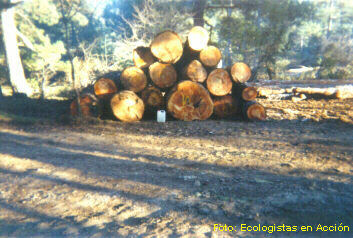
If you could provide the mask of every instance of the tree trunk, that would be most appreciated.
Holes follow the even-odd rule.
[[[238,102],[239,102],[236,98],[231,96],[232,95],[225,95],[227,96],[217,97],[214,100],[214,112],[217,117],[222,118],[231,118],[236,115],[236,114],[238,110]]]
[[[157,35],[152,42],[150,47],[151,49],[152,54],[160,61],[164,63],[168,63],[173,64],[177,62],[181,57],[183,53],[183,46],[182,41],[178,34],[174,32],[170,31],[166,31]]]
[[[266,112],[265,108],[261,105],[253,101],[249,101],[247,102],[243,102],[241,108],[242,106],[242,110],[243,116],[249,120],[265,120],[266,118]]]
[[[138,97],[135,93],[131,91],[126,90],[121,92],[114,95],[111,101],[111,107],[115,117],[122,121],[127,122],[133,122],[141,120],[143,116],[145,108],[144,103],[141,98]]]
[[[189,81],[183,81],[173,88],[168,98],[167,103],[167,109],[170,114],[175,118],[181,120],[187,121],[198,120],[206,120],[212,115],[213,111],[213,102],[210,96],[208,91],[200,84],[195,82]]]
[[[147,85],[147,78],[144,72],[144,71],[139,68],[132,66],[131,66],[123,70],[120,79],[122,84],[125,90],[129,90],[138,93],[136,92],[141,92]]]
[[[133,52],[133,60],[136,67],[142,68],[146,68],[148,67],[155,62],[155,60],[151,51],[150,47],[137,47]]]
[[[150,66],[149,69],[149,75],[152,81],[155,85],[163,90],[171,87],[176,83],[177,79],[177,73],[173,65],[156,62]]]
[[[217,47],[213,46],[208,46],[200,52],[200,60],[204,66],[205,65],[207,67],[216,67],[219,63],[222,58],[222,56],[221,52]]]
[[[230,93],[232,89],[232,85],[233,85],[229,75],[227,71],[223,69],[214,69],[209,75],[206,82],[207,86],[208,89],[210,93],[216,96],[222,96],[226,95]]]
[[[204,26],[204,13],[206,6],[207,1],[205,0],[196,0],[194,3],[193,12],[194,16],[193,17],[194,22],[194,26]]]
[[[27,96],[31,95],[33,91],[27,82],[25,78],[17,42],[17,36],[16,32],[17,32],[15,23],[14,14],[14,8],[9,8],[11,9],[6,9],[1,11],[1,19],[3,36],[3,40],[5,48],[6,58],[10,79],[12,86],[17,92],[26,94]]]
[[[197,60],[194,60],[190,62],[183,71],[183,76],[186,80],[190,80],[194,82],[196,82],[203,83],[207,78],[207,72],[206,70],[201,63]]]
[[[233,81],[237,83],[244,83],[250,79],[251,75],[251,70],[247,64],[240,62],[234,64],[233,65],[230,70]]]

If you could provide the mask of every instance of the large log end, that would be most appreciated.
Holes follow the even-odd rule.
[[[209,35],[207,31],[207,30],[200,26],[194,26],[190,31],[188,35],[188,44],[191,49],[195,51],[200,51],[206,47],[208,43],[209,39]]]
[[[221,51],[216,47],[214,46],[207,46],[207,47],[203,49],[200,53],[200,61],[207,67],[216,67],[219,63],[222,57]]]
[[[95,95],[99,98],[104,98],[110,95],[115,94],[118,90],[113,80],[106,78],[101,78],[97,80],[94,85],[94,91]]]
[[[145,108],[144,103],[141,98],[140,98],[132,91],[125,90],[114,95],[112,99],[111,100],[111,106],[114,116],[120,120],[126,122],[133,122],[141,120],[143,116]]]
[[[233,65],[231,68],[231,75],[234,82],[239,83],[244,83],[250,79],[251,75],[251,70],[247,64],[240,62],[238,62],[234,64]]]
[[[182,41],[178,34],[174,32],[170,31],[166,31],[157,35],[152,42],[150,47],[153,55],[162,62],[165,63],[175,64],[181,57],[183,52],[183,46]]]
[[[266,110],[262,105],[255,102],[246,102],[244,106],[244,113],[247,119],[252,120],[265,120],[267,116],[266,115]]]
[[[206,82],[208,90],[210,91],[210,93],[216,96],[223,96],[228,94],[231,92],[233,84],[227,71],[223,69],[214,69],[209,75]]]
[[[129,90],[138,93],[136,92],[141,92],[147,85],[147,78],[143,70],[139,68],[134,66],[130,66],[125,69],[124,70],[121,75],[120,79],[125,89],[125,90]]]
[[[142,68],[146,68],[148,67],[155,62],[155,60],[151,51],[150,47],[137,47],[137,48],[133,50],[133,60],[136,67]]]
[[[176,83],[177,79],[177,72],[173,66],[174,65],[156,62],[150,66],[149,69],[149,74],[151,79],[156,86],[162,89],[170,88],[171,87]]]
[[[189,80],[196,82],[203,83],[207,78],[207,72],[206,70],[201,63],[197,60],[192,60],[186,67],[184,71],[185,77]]]
[[[176,86],[171,92],[169,96],[167,105],[167,109],[170,114],[177,119],[186,121],[199,120],[206,120],[212,115],[213,111],[213,102],[207,90],[200,84],[195,82],[189,81],[183,81]]]

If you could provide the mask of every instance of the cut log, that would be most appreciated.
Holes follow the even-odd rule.
[[[340,99],[353,98],[353,87],[351,86],[340,86],[342,87],[332,88],[334,87],[328,88],[294,88],[293,91],[294,93],[299,94],[299,93],[304,94],[309,98],[319,99],[323,98],[332,99]]]
[[[277,88],[271,88],[263,87],[259,87],[258,90],[258,96],[268,98],[272,97],[273,95],[277,95],[286,93],[286,90],[285,89]]]
[[[150,47],[151,49],[152,54],[160,61],[164,63],[174,64],[175,63],[179,60],[183,53],[183,46],[182,41],[178,34],[174,32],[170,31],[166,31],[157,35],[152,42]]]
[[[187,121],[198,120],[206,120],[212,115],[213,111],[213,102],[208,91],[200,84],[195,82],[189,81],[182,81],[177,86],[172,89],[170,94],[168,98],[167,107],[168,112],[175,118],[181,120]]]
[[[177,73],[173,66],[171,64],[167,64],[156,62],[150,66],[149,69],[149,74],[151,79],[156,86],[162,89],[166,89],[171,87],[176,83],[177,79]]]
[[[106,78],[101,78],[97,80],[94,85],[94,92],[97,97],[101,99],[104,98],[109,97],[117,92],[117,88],[113,80]]]
[[[147,85],[147,78],[144,72],[144,71],[137,67],[132,66],[127,68],[122,72],[120,79],[124,89],[132,91],[138,93],[136,92],[141,92]]]
[[[145,105],[147,111],[147,109],[154,111],[159,110],[164,108],[164,104],[165,104],[163,95],[161,91],[158,88],[151,86],[142,91],[141,97]]]
[[[205,65],[207,67],[216,67],[219,63],[222,57],[221,51],[216,47],[214,46],[207,46],[207,47],[203,49],[200,53],[200,60],[204,66]]]
[[[112,79],[106,78],[100,78],[95,82],[94,87],[94,91],[100,102],[101,111],[100,118],[101,119],[112,119],[115,117],[114,116],[111,109],[110,102],[111,99],[114,95],[118,91],[116,85]]]
[[[335,97],[338,99],[344,99],[353,98],[353,87],[352,85],[348,85],[346,86],[338,87],[336,93],[335,92]]]
[[[209,40],[209,35],[207,31],[203,27],[199,26],[194,26],[190,31],[188,35],[188,45],[192,50],[196,51],[200,51],[204,49],[207,45]]]
[[[249,101],[247,102],[243,102],[242,105],[242,112],[244,117],[250,120],[265,120],[266,118],[266,111],[264,107],[260,104],[257,103],[253,101]]]
[[[251,75],[251,70],[247,64],[240,62],[233,64],[233,66],[231,68],[231,75],[234,82],[239,83],[244,83],[250,79]]]
[[[190,62],[183,71],[183,76],[186,80],[190,80],[196,82],[203,83],[207,78],[207,72],[206,70],[201,63],[197,60],[194,60]]]
[[[101,109],[100,104],[97,98],[92,94],[82,94],[80,98],[80,104],[81,108],[82,116],[87,117],[99,117],[101,113]],[[74,99],[70,105],[70,114],[73,116],[79,116],[77,104],[77,99]]]
[[[231,118],[237,114],[238,108],[238,100],[230,95],[225,95],[227,96],[217,97],[214,100],[214,112],[217,117],[222,118]]]
[[[229,75],[227,71],[223,69],[214,69],[209,75],[206,82],[207,83],[207,87],[211,94],[215,95],[216,96],[223,96],[229,94],[232,89],[232,85],[233,85]]]
[[[132,91],[125,90],[114,95],[111,101],[111,106],[114,116],[120,120],[126,122],[133,122],[141,120],[143,116],[145,108],[142,99],[140,98]]]
[[[133,60],[136,67],[142,68],[146,68],[148,67],[155,62],[155,60],[151,51],[150,47],[137,47],[133,52]]]
[[[245,101],[251,101],[256,99],[257,95],[258,95],[257,90],[255,87],[248,86],[244,84],[235,84],[232,90],[232,92],[233,96],[238,97]]]

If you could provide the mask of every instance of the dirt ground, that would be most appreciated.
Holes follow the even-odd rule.
[[[69,121],[57,115],[45,114],[50,120],[27,122],[0,119],[0,236],[71,237],[273,237],[353,237],[353,100],[306,100],[294,103],[289,100],[276,101],[261,99],[268,111],[268,120],[263,122],[219,121],[186,122],[172,121],[160,124],[153,121],[145,121],[131,124],[111,121]],[[4,99],[0,105],[0,110],[12,113],[13,108]],[[334,231],[316,231],[318,227],[330,226]],[[312,226],[313,232],[301,231],[301,226]],[[225,224],[237,231],[221,231]],[[293,231],[281,231],[283,225]],[[277,228],[271,234],[270,227]],[[30,106],[24,104],[23,111]],[[345,231],[339,231],[343,226]],[[257,231],[259,224],[261,231]]]

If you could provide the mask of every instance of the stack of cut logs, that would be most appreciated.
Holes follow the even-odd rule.
[[[168,114],[176,119],[187,121],[209,119],[213,114],[218,118],[245,118],[251,120],[264,120],[266,116],[265,107],[253,101],[257,96],[257,90],[253,87],[249,87],[244,83],[251,78],[251,69],[244,63],[238,62],[226,69],[216,68],[223,56],[217,47],[208,45],[209,35],[204,28],[197,26],[191,29],[184,45],[177,33],[170,31],[162,32],[156,36],[149,47],[138,47],[133,52],[133,60],[135,65],[126,68],[120,73],[113,73],[98,78],[94,85],[94,94],[83,94],[79,100],[74,100],[71,105],[71,115],[78,115],[77,101],[80,101],[81,111],[84,116],[98,116],[102,118],[114,117],[125,122],[138,121],[149,116],[156,115],[157,110],[166,110]]]

